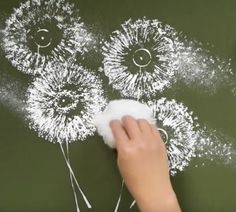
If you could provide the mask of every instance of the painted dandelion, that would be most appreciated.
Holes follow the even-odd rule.
[[[93,115],[101,111],[104,106],[105,106],[106,102],[103,96],[102,87],[100,80],[96,76],[92,75],[89,71],[79,66],[68,63],[63,64],[56,62],[46,65],[46,74],[36,79],[28,90],[27,111],[28,111],[31,127],[37,131],[40,136],[52,142],[57,142],[61,143],[65,142],[69,143],[78,140],[83,140],[88,136],[93,134],[96,130],[93,124]]]
[[[77,180],[70,163],[69,148],[69,143],[79,140],[85,140],[88,135],[93,135],[96,129],[93,123],[93,116],[102,110],[106,103],[104,96],[103,98],[102,84],[100,80],[88,70],[71,62],[61,63],[57,61],[53,61],[45,66],[45,72],[41,76],[37,78],[29,88],[27,92],[27,110],[30,127],[37,131],[39,136],[51,142],[55,142],[59,143],[65,161],[69,171],[71,184],[73,191],[77,212],[80,212],[76,191],[76,187],[82,196],[88,208],[92,207],[82,190]],[[61,144],[66,143],[66,148],[65,150]]]
[[[62,63],[75,54],[76,52],[82,54],[86,51],[86,44],[91,40],[90,35],[86,30],[83,23],[82,23],[77,10],[75,9],[73,4],[67,3],[66,0],[30,0],[22,4],[21,4],[19,8],[15,9],[11,16],[6,21],[5,28],[3,31],[3,48],[5,52],[5,55],[17,69],[25,73],[33,75],[42,71],[49,61],[56,59]]]
[[[119,90],[123,96],[139,98],[144,95],[147,96],[162,90],[170,85],[176,68],[175,61],[175,43],[178,39],[176,31],[168,25],[164,25],[157,20],[148,20],[144,18],[136,21],[129,20],[123,24],[121,30],[115,32],[110,36],[110,40],[105,43],[102,49],[104,57],[103,61],[105,74],[108,78],[114,89]]]
[[[195,130],[195,126],[199,125],[194,123],[196,118],[193,118],[192,113],[187,110],[189,109],[182,104],[183,103],[178,103],[174,100],[167,100],[166,98],[162,98],[158,100],[148,101],[147,105],[152,109],[154,117],[156,118],[157,126],[162,138],[166,145],[169,164],[169,169],[171,176],[175,175],[179,171],[183,171],[185,167],[189,165],[190,160],[195,156],[195,152],[198,135]],[[130,207],[131,208],[135,205],[136,201],[135,199],[131,204]]]
[[[196,125],[194,122],[196,118],[192,118],[192,113],[187,111],[189,110],[182,104],[177,103],[175,100],[170,100],[170,101],[165,98],[160,99],[155,101],[149,101],[148,104],[152,109],[157,120],[157,125],[161,128],[160,132],[167,146],[167,150],[169,161],[169,166],[171,175],[175,175],[177,171],[182,171],[190,162],[191,158],[195,156],[195,147],[198,136],[194,129]]]

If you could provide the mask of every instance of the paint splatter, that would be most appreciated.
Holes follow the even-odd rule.
[[[96,129],[93,123],[93,116],[102,110],[106,103],[105,99],[103,96],[102,85],[99,79],[87,70],[70,62],[64,63],[55,62],[47,65],[46,70],[47,74],[40,77],[35,80],[28,90],[27,110],[29,115],[30,126],[37,131],[40,136],[52,142],[57,142],[61,143],[66,142],[72,142],[78,140],[84,140],[87,136],[92,135]]]
[[[155,101],[148,101],[147,104],[153,111],[154,115],[156,118],[158,127],[162,128],[165,133],[160,132],[162,136],[164,136],[166,141],[168,157],[169,159],[169,166],[171,175],[175,175],[177,171],[183,171],[184,168],[189,165],[189,163],[192,157],[195,157],[195,148],[196,142],[198,138],[195,128],[197,125],[195,122],[196,118],[193,116],[192,112],[189,112],[187,107],[185,107],[182,103],[178,103],[174,100],[167,100],[166,98],[162,98]]]
[[[203,128],[199,130],[198,136],[199,136],[198,142],[196,146],[196,157],[204,158],[211,161],[214,161],[214,163],[217,163],[229,165],[233,165],[236,161],[236,152],[234,146],[233,148],[233,143],[235,143],[235,139],[229,137],[222,133],[218,130],[211,130],[209,126],[204,126]]]
[[[108,77],[110,82],[114,88],[120,91],[123,96],[138,98],[144,95],[149,96],[170,86],[176,68],[175,61],[175,44],[177,41],[177,32],[172,27],[163,24],[157,20],[148,20],[144,18],[133,21],[131,19],[122,24],[121,30],[113,32],[113,33],[110,37],[110,41],[105,42],[102,51],[104,58],[103,62],[105,75]]]
[[[235,84],[235,78],[232,71],[231,66],[230,60],[223,60],[218,57],[211,54],[209,50],[205,49],[202,44],[196,41],[187,38],[179,34],[179,37],[181,37],[182,42],[179,42],[176,46],[177,57],[176,58],[176,63],[178,67],[175,74],[177,80],[179,80],[189,87],[194,88],[192,89],[197,89],[201,88],[201,91],[204,91],[210,94],[215,94],[220,88],[228,86]]]
[[[49,61],[57,59],[59,61],[64,62],[76,53],[82,54],[87,51],[86,46],[91,40],[90,32],[88,33],[79,15],[78,10],[75,9],[73,4],[66,2],[66,0],[50,0],[46,1],[40,0],[30,0],[21,4],[19,8],[15,9],[11,16],[6,20],[5,27],[3,31],[3,43],[2,45],[5,52],[5,55],[17,69],[25,73],[33,75],[42,71]]]

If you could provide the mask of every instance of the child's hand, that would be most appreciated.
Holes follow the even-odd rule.
[[[150,125],[147,121],[142,119],[136,120],[130,116],[126,116],[122,118],[122,123],[118,120],[114,120],[109,123],[114,136],[118,153],[118,167],[126,185],[136,201],[141,211],[146,212],[177,212],[181,211],[178,204],[175,194],[172,188],[169,176],[167,155],[165,146],[156,127]]]

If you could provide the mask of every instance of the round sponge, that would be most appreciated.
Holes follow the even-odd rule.
[[[155,118],[153,117],[153,113],[152,111],[147,105],[134,100],[126,99],[122,99],[118,100],[114,100],[109,102],[109,103],[103,112],[96,115],[94,119],[94,123],[97,129],[98,133],[98,134],[102,136],[104,141],[109,147],[114,148],[116,147],[115,142],[111,129],[109,125],[110,121],[114,119],[117,119],[121,121],[122,117],[126,115],[129,115],[137,119],[146,119],[150,124],[154,124],[155,126]]]

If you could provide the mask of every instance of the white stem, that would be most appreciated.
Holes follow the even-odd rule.
[[[70,177],[70,180],[72,188],[75,201],[76,207],[77,212],[80,212],[80,209],[79,208],[77,195],[75,189],[73,178],[71,172],[69,173]],[[67,141],[66,144],[66,150],[68,163],[70,163],[70,159],[69,146]]]
[[[76,184],[78,189],[82,196],[88,208],[92,208],[92,207],[85,195],[82,190],[78,182],[72,169],[71,166],[66,157],[65,151],[64,150],[62,144],[60,144],[60,147],[64,157],[64,159],[69,170]]]
[[[135,200],[131,203],[130,208],[131,210],[136,203],[136,200]]]
[[[122,178],[122,183],[119,196],[116,206],[114,212],[118,212],[118,210],[119,208],[122,195],[124,186],[124,181]]]

